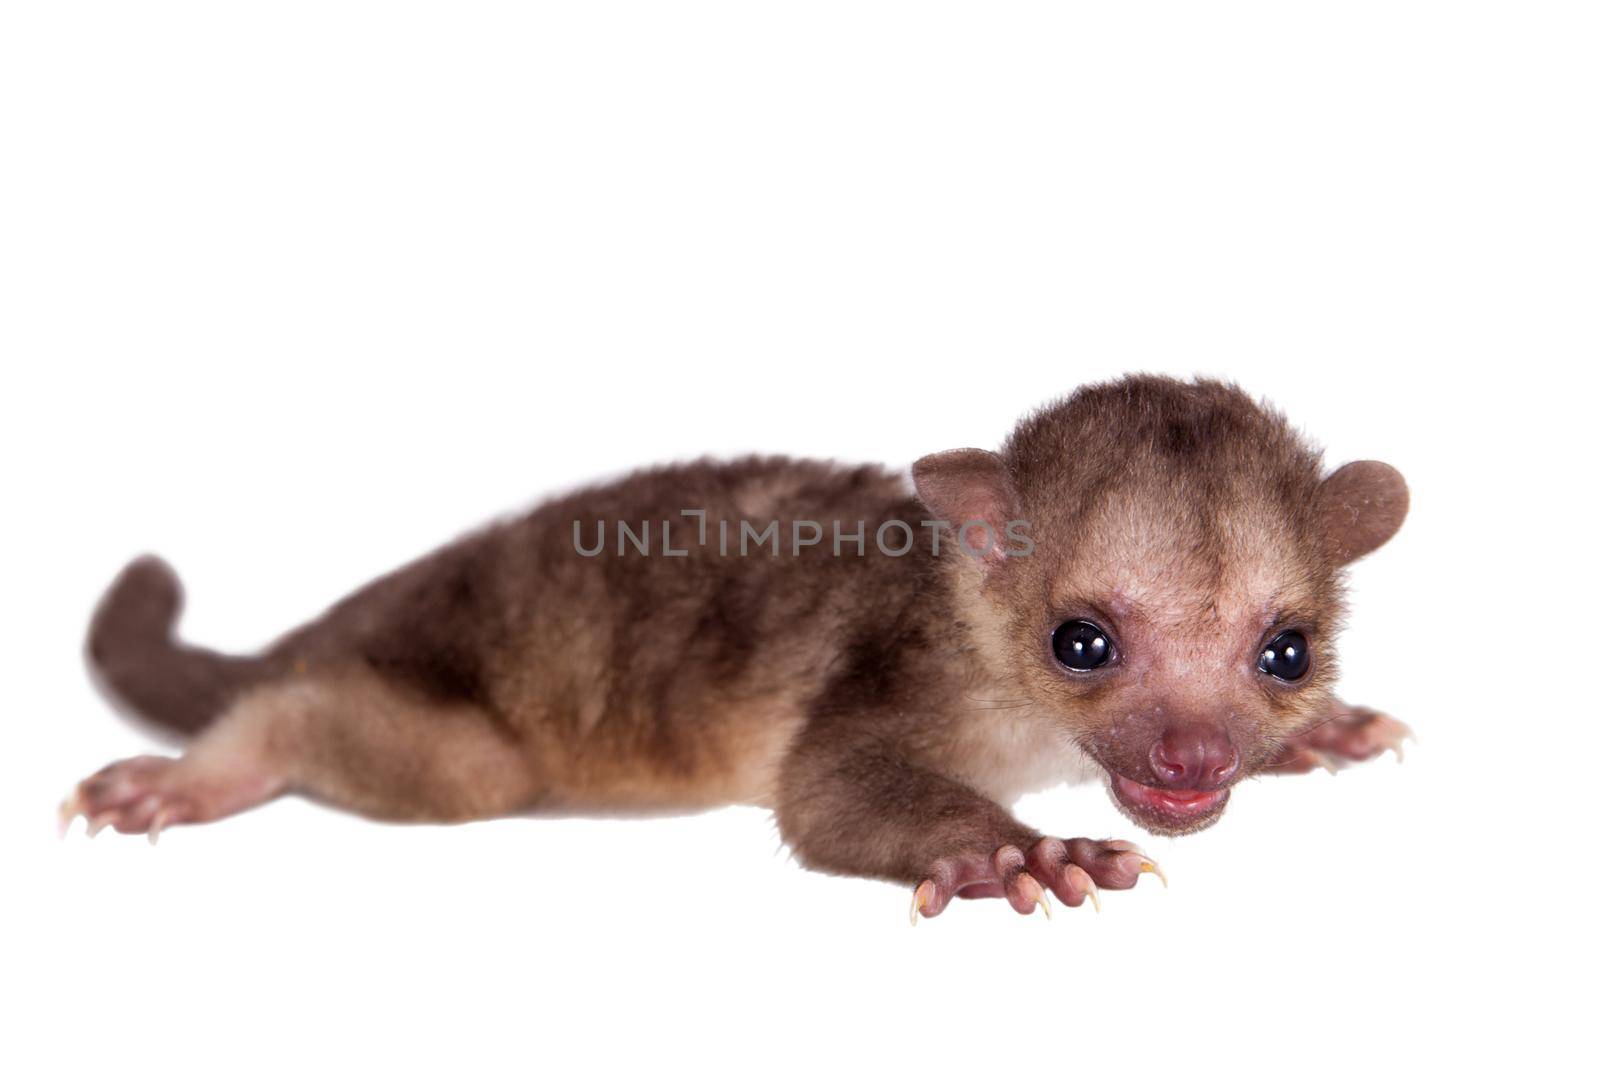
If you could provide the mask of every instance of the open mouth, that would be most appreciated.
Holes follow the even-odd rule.
[[[1110,772],[1112,796],[1128,815],[1147,829],[1157,833],[1180,834],[1204,828],[1219,818],[1229,796],[1229,789],[1208,791],[1158,788],[1136,782],[1115,772]]]

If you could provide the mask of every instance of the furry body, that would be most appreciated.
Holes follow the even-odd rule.
[[[1080,392],[1024,421],[1002,452],[942,453],[919,463],[913,481],[879,468],[769,458],[660,468],[566,497],[473,535],[368,586],[256,657],[229,657],[176,644],[177,578],[159,560],[138,560],[114,584],[90,628],[89,655],[110,690],[140,716],[197,739],[182,760],[125,760],[84,781],[68,810],[127,832],[219,817],[290,790],[384,819],[452,821],[540,811],[687,811],[738,802],[773,806],[784,839],[806,865],[916,884],[916,912],[934,915],[955,895],[1004,895],[1023,912],[1043,901],[1042,885],[1075,905],[1101,887],[1129,886],[1149,862],[1125,843],[1049,838],[1013,820],[1007,806],[1023,792],[1106,773],[1128,813],[1158,832],[1187,832],[1220,815],[1229,784],[1253,772],[1317,762],[1319,752],[1360,758],[1390,742],[1391,720],[1351,714],[1334,699],[1331,635],[1342,619],[1338,568],[1391,535],[1404,513],[1404,484],[1380,465],[1323,479],[1319,459],[1277,416],[1228,386],[1138,377]],[[1290,623],[1316,645],[1315,674],[1295,686],[1265,685],[1252,669],[1263,633]],[[1094,619],[1118,644],[1114,670],[1070,673],[1047,653],[1051,631],[1065,618]],[[997,532],[1020,519],[1030,532],[1027,554],[982,553],[952,532],[980,521]],[[737,531],[815,522],[823,534],[748,546]],[[872,534],[890,524],[907,537],[905,552],[885,553]],[[1192,820],[1178,801],[1193,794],[1211,806]],[[1301,741],[1315,727],[1325,732],[1315,752]],[[590,556],[599,529],[614,534]]]

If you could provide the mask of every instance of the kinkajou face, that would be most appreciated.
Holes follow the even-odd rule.
[[[982,646],[1018,683],[1030,705],[1053,715],[1104,771],[1112,798],[1131,819],[1156,833],[1202,830],[1222,815],[1233,784],[1274,764],[1294,738],[1325,717],[1338,671],[1333,638],[1344,621],[1339,568],[1383,543],[1398,529],[1407,508],[1406,485],[1394,469],[1375,461],[1352,464],[1323,479],[1318,456],[1272,414],[1220,385],[1170,389],[1144,382],[1133,402],[1109,389],[1089,391],[1023,422],[1000,457],[987,463],[970,451],[929,456],[915,468],[921,495],[954,514],[979,513],[992,522],[1013,513],[1027,516],[1039,550],[1026,557],[989,560],[972,598],[974,623],[988,635]]]

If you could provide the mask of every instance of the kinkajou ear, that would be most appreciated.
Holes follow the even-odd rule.
[[[1404,479],[1395,468],[1379,461],[1356,461],[1343,466],[1323,480],[1317,492],[1316,509],[1323,536],[1324,550],[1335,564],[1342,566],[1371,552],[1385,543],[1400,529],[1408,511],[1409,493]]]
[[[958,449],[925,456],[913,465],[912,474],[918,496],[935,518],[944,520],[963,538],[967,554],[991,563],[1006,558],[1007,523],[1021,519],[1018,493],[1000,455],[981,449]]]

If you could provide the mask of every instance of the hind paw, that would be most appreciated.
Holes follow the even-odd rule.
[[[62,804],[60,810],[60,828],[63,835],[79,815],[85,817],[90,838],[109,826],[122,833],[148,833],[153,843],[164,827],[178,823],[197,821],[201,807],[192,784],[185,782],[180,760],[157,756],[142,756],[113,763],[81,782]]]

